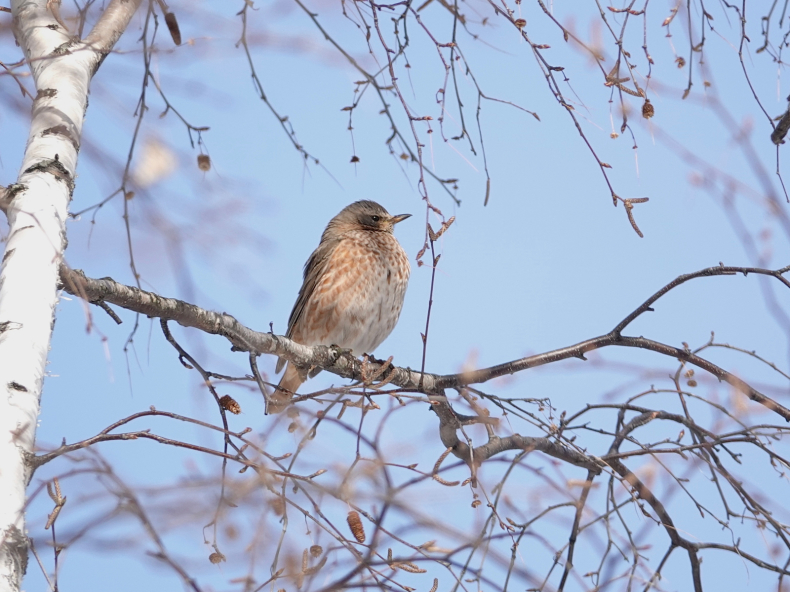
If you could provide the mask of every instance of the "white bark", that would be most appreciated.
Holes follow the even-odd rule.
[[[33,453],[40,398],[58,294],[58,270],[66,244],[65,225],[74,179],[90,80],[102,60],[126,27],[141,0],[111,2],[94,30],[84,42],[72,38],[48,9],[46,0],[12,0],[15,33],[31,68],[37,94],[33,107],[30,133],[17,183],[8,188],[12,201],[6,206],[10,230],[0,270],[0,592],[18,591],[27,565],[27,538],[24,520],[25,489],[32,475],[27,458]]]

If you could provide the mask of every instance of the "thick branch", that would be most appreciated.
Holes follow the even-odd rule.
[[[0,186],[0,211],[6,214],[7,209],[10,204],[10,200],[8,196],[7,188],[3,186]]]
[[[195,328],[206,333],[225,337],[233,346],[234,350],[282,356],[300,366],[319,366],[338,375],[349,378],[361,376],[361,365],[358,360],[333,348],[325,346],[310,347],[301,345],[286,338],[269,333],[256,332],[243,325],[231,315],[207,310],[180,300],[165,297],[116,282],[110,278],[94,279],[85,277],[84,272],[61,266],[61,281],[66,292],[94,303],[106,302],[149,317],[175,321],[185,327]],[[397,384],[404,382],[401,377]]]
[[[495,455],[508,450],[521,450],[529,452],[536,450],[573,465],[586,469],[595,475],[600,475],[604,463],[596,463],[591,455],[586,455],[564,446],[547,437],[538,438],[522,436],[518,434],[509,436],[502,438],[495,436],[491,437],[487,443],[476,447],[472,450],[471,457],[478,466],[487,459]],[[457,457],[464,459],[470,458],[469,447],[463,442],[459,440],[454,452]]]
[[[271,333],[260,333],[247,328],[230,315],[208,311],[176,299],[165,298],[153,293],[120,284],[110,278],[96,279],[87,278],[81,271],[68,269],[64,265],[61,269],[61,280],[67,292],[93,302],[107,302],[152,317],[175,321],[182,325],[227,338],[236,350],[281,356],[302,367],[319,367],[342,377],[361,380],[380,369],[381,364],[369,361],[364,375],[361,362],[338,348],[323,346],[307,347]],[[570,358],[584,359],[587,352],[609,346],[634,347],[646,349],[695,365],[728,383],[751,399],[761,404],[790,421],[790,410],[772,400],[736,376],[690,351],[640,337],[623,336],[614,330],[607,334],[563,348],[475,371],[446,375],[421,374],[408,368],[396,367],[392,372],[390,382],[404,389],[427,393],[441,393],[445,389],[485,382],[494,378]],[[777,276],[789,270],[785,268],[774,272],[762,270],[765,274]],[[756,272],[750,268],[722,268],[728,271],[735,269]]]
[[[112,0],[106,8],[92,30],[84,40],[85,44],[89,46],[103,56],[108,54],[125,30],[143,0]]]

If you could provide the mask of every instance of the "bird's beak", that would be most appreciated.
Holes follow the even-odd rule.
[[[399,215],[393,216],[390,220],[390,221],[393,225],[398,223],[412,216],[410,215],[412,214],[401,214]]]

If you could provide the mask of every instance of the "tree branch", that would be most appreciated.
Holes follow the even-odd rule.
[[[311,347],[301,345],[281,336],[253,331],[228,314],[208,311],[177,299],[165,298],[153,293],[120,284],[110,278],[94,279],[86,277],[83,272],[61,266],[61,279],[65,291],[93,303],[106,302],[152,317],[175,321],[183,326],[196,328],[210,334],[221,335],[230,341],[234,350],[281,356],[301,367],[318,367],[345,378],[360,380],[380,369],[383,364],[367,360],[365,371],[361,362],[340,348],[322,345]],[[566,347],[475,371],[446,375],[422,374],[409,368],[395,367],[387,380],[406,390],[438,395],[436,401],[446,400],[441,394],[447,388],[460,388],[467,385],[487,382],[491,379],[569,358],[584,359],[587,352],[609,346],[634,347],[649,350],[697,366],[737,389],[751,399],[790,421],[790,410],[769,398],[738,377],[690,351],[641,337],[622,336],[618,330],[625,320],[609,333]],[[740,273],[759,273],[777,278],[790,287],[790,283],[781,275],[790,270],[789,266],[775,271],[754,268],[716,267],[678,278],[653,296],[626,318],[628,322],[643,312],[649,310],[652,303],[672,288],[694,277]]]
[[[143,0],[112,0],[106,8],[93,28],[83,41],[101,56],[97,68],[116,43],[125,30],[132,17],[141,4]]]
[[[3,186],[0,186],[0,209],[3,213],[7,213],[7,209],[10,203],[9,194],[8,196],[7,188]]]

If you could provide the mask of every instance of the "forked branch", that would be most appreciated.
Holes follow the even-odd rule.
[[[229,314],[209,311],[188,303],[118,283],[110,278],[96,279],[88,278],[80,271],[62,266],[61,280],[67,292],[93,303],[110,303],[150,317],[176,321],[183,326],[196,328],[210,334],[222,335],[231,342],[234,350],[280,356],[302,367],[318,367],[342,377],[359,380],[379,370],[381,363],[367,361],[363,372],[363,363],[344,350],[330,346],[304,346],[272,333],[257,332],[241,324]],[[790,282],[783,276],[790,270],[790,266],[775,270],[755,268],[719,266],[680,276],[662,288],[631,313],[609,333],[570,346],[473,371],[457,374],[439,375],[418,372],[409,368],[396,367],[388,375],[389,381],[404,390],[429,394],[441,393],[445,389],[483,383],[495,378],[570,358],[586,359],[585,353],[608,346],[632,347],[646,349],[697,366],[789,421],[790,410],[765,395],[738,377],[687,349],[673,346],[642,337],[623,336],[620,331],[644,312],[652,310],[652,304],[672,289],[691,279],[720,275],[759,274],[774,277],[790,288]]]

